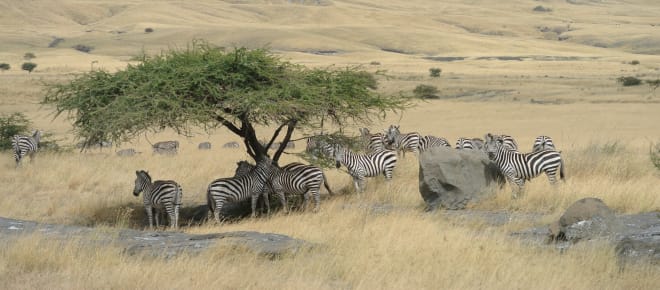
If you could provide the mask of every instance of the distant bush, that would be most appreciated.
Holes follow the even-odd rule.
[[[421,85],[416,86],[414,90],[413,89],[413,93],[416,98],[425,99],[436,99],[440,97],[436,94],[439,92],[437,88],[437,87],[434,86],[421,84]]]
[[[377,61],[373,61],[369,64],[372,65],[381,65],[381,63]]]
[[[35,54],[31,52],[26,52],[28,53],[25,53],[23,57],[24,59],[29,61],[30,60],[37,57],[36,56]]]
[[[637,60],[634,60],[629,63],[632,65],[638,65],[641,63]]]
[[[27,118],[24,114],[20,113],[14,113],[10,115],[0,115],[0,150],[7,150],[11,149],[11,139],[14,135],[21,134],[26,135],[31,122]]]
[[[651,161],[655,167],[659,170],[660,170],[660,143],[655,143],[657,144],[651,144],[649,151],[649,153]]]
[[[81,44],[78,44],[72,47],[73,48],[79,51],[87,53],[91,52],[94,48],[93,47]]]
[[[547,8],[540,5],[539,5],[535,7],[534,6],[533,11],[538,12],[551,12],[552,10],[551,8]]]
[[[145,33],[151,33],[155,30],[154,29],[149,27],[144,29]]]
[[[57,47],[57,45],[63,41],[64,41],[64,38],[54,37],[52,41],[49,43],[48,47],[51,48]]]
[[[0,63],[0,70],[4,72],[5,71],[10,69],[12,67],[7,63]]]
[[[660,79],[655,79],[657,80],[646,80],[646,82],[650,87],[652,90],[656,90],[659,86],[660,88]]]
[[[625,77],[621,76],[616,80],[624,86],[633,86],[640,85],[642,81],[639,79],[635,77],[629,76]]]
[[[37,66],[37,64],[30,62],[24,62],[21,67],[23,71],[24,70],[28,71],[30,74]]]
[[[429,71],[431,77],[439,77],[442,71],[440,68],[430,68]]]

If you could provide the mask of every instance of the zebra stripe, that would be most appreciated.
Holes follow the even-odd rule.
[[[333,154],[333,146],[324,140],[317,138],[318,134],[317,136],[311,136],[307,138],[307,141],[305,151],[309,154],[315,157],[320,156],[324,156],[332,158]]]
[[[387,150],[365,154],[357,154],[337,144],[334,150],[334,155],[336,163],[336,167],[339,168],[342,164],[348,169],[348,173],[353,177],[354,184],[358,193],[364,189],[365,177],[374,177],[383,174],[388,181],[392,178],[393,170],[396,168],[397,154],[392,151]]]
[[[414,132],[403,134],[401,134],[399,130],[399,126],[391,125],[390,126],[387,131],[386,138],[388,144],[392,145],[396,148],[398,152],[403,152],[403,156],[405,157],[405,152],[407,151],[415,153],[419,151],[419,144],[420,136],[418,133]]]
[[[545,150],[556,150],[555,146],[551,137],[543,135],[537,137],[534,142],[532,152],[535,152]]]
[[[505,147],[503,138],[487,134],[485,139],[485,149],[490,158],[496,163],[502,172],[510,182],[515,183],[518,187],[519,191],[522,191],[525,181],[533,178],[543,173],[547,175],[551,185],[557,182],[557,172],[559,169],[560,179],[564,179],[563,162],[559,152],[552,150],[546,150],[523,154],[509,148]]]
[[[386,137],[384,133],[379,133],[371,134],[367,128],[361,128],[360,130],[361,136],[366,144],[366,148],[367,152],[374,152],[379,151],[386,150]]]
[[[154,155],[155,154],[164,154],[173,155],[177,154],[179,146],[179,142],[177,141],[161,141],[163,142],[158,142],[152,145]]]
[[[518,151],[518,147],[517,143],[513,137],[508,135],[490,135],[493,136],[495,138],[501,138],[503,142],[503,146],[506,148],[516,151]]]
[[[433,147],[451,147],[449,143],[445,138],[432,136],[431,135],[427,135],[420,138],[419,143],[419,148],[420,152],[422,152],[429,149]]]
[[[38,146],[41,136],[41,131],[35,130],[32,136],[14,135],[11,140],[13,151],[14,158],[16,163],[16,167],[20,166],[22,160],[26,155],[30,157],[30,161],[32,162],[38,150]]]
[[[458,139],[455,146],[455,149],[467,149],[471,150],[475,148],[476,147],[473,143],[472,139],[462,137]]]
[[[210,183],[207,190],[207,200],[210,214],[213,214],[216,221],[220,222],[220,213],[225,203],[232,202],[240,202],[251,198],[252,217],[256,217],[256,205],[259,194],[263,194],[268,213],[270,211],[270,207],[269,203],[267,185],[272,169],[272,162],[267,158],[262,158],[252,170],[243,175],[229,178],[223,178],[217,179]]]
[[[170,180],[158,180],[152,183],[152,179],[146,171],[140,170],[136,172],[135,188],[133,192],[134,196],[139,196],[140,192],[144,192],[143,197],[143,201],[148,218],[150,229],[153,229],[153,221],[155,213],[156,227],[159,227],[159,216],[163,209],[168,213],[171,228],[176,229],[178,225],[179,210],[182,203],[182,187],[174,181]]]

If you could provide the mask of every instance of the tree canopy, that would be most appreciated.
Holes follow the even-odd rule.
[[[194,128],[211,129],[221,125],[242,138],[250,155],[254,158],[266,155],[268,146],[260,144],[254,126],[276,126],[268,145],[277,139],[282,129],[286,127],[286,133],[272,160],[277,161],[296,128],[314,130],[329,121],[341,127],[354,123],[367,124],[387,113],[403,109],[408,102],[404,96],[385,96],[375,92],[377,82],[373,74],[356,67],[309,68],[286,61],[266,49],[237,48],[228,50],[215,47],[203,41],[196,41],[183,50],[170,50],[154,56],[143,56],[140,62],[115,72],[95,70],[77,75],[68,82],[49,85],[43,103],[55,105],[56,117],[65,111],[72,120],[76,135],[92,143],[104,140],[119,142],[127,141],[145,132],[172,128],[180,134],[189,135]]]

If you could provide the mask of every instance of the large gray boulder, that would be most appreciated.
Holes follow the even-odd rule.
[[[478,150],[459,150],[443,147],[435,147],[421,153],[419,157],[419,190],[430,211],[440,206],[447,209],[464,209],[470,201],[476,201],[494,194],[498,184],[503,186],[505,179],[496,164],[489,160],[486,154]]]
[[[597,198],[584,198],[575,202],[570,206],[566,210],[557,223],[557,224],[551,227],[551,237],[558,240],[565,240],[574,241],[599,237],[608,236],[618,231],[620,227],[620,223],[616,219],[614,212],[601,200]]]

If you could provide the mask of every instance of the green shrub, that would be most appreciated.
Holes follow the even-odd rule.
[[[37,66],[37,64],[30,62],[24,62],[21,67],[23,71],[24,70],[28,71],[30,74]]]
[[[4,72],[5,71],[10,69],[12,67],[7,63],[0,63],[0,70]]]
[[[641,63],[637,60],[634,60],[629,63],[632,65],[638,65]]]
[[[20,113],[14,113],[10,115],[0,115],[0,150],[8,150],[12,148],[11,141],[12,137],[18,134],[27,135],[30,124],[30,122],[24,114]]]
[[[620,77],[616,80],[624,86],[633,86],[640,85],[642,81],[635,77],[630,76],[626,77]]]
[[[439,77],[442,71],[440,68],[430,68],[429,71],[431,77]]]
[[[153,28],[147,27],[149,28],[145,28],[145,33],[152,33],[154,31]]]
[[[30,60],[37,57],[36,56],[35,54],[31,52],[26,52],[28,53],[25,53],[23,57],[24,59],[29,61]]]
[[[416,98],[427,99],[436,99],[440,97],[436,94],[439,92],[436,86],[426,85],[421,84],[416,87],[413,91],[413,93]]]
[[[78,44],[72,47],[73,48],[81,52],[87,53],[91,52],[94,48],[90,46],[81,44]]]

